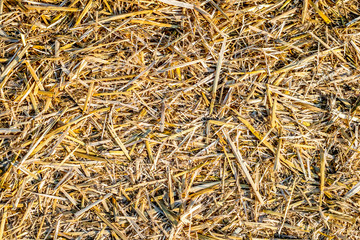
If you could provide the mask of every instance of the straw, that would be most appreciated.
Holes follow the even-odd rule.
[[[64,1],[0,0],[0,239],[97,239],[217,239],[359,239],[360,167],[360,141],[359,137],[360,111],[360,0],[266,0],[258,1],[242,0],[70,0]]]

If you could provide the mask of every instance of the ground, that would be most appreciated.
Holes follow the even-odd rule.
[[[72,0],[66,1],[46,0],[40,1],[0,0],[0,169],[0,239],[302,239],[360,239],[360,168],[359,164],[360,82],[360,2],[355,0],[206,0]]]

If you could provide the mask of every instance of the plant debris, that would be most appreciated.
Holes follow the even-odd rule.
[[[0,209],[0,239],[217,239],[358,239],[360,235],[360,142],[359,135],[360,113],[360,2],[356,0],[200,0],[80,0],[58,1],[0,0]]]

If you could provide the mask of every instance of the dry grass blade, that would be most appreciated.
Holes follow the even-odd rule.
[[[1,73],[0,76],[0,89],[3,89],[7,81],[5,80],[8,75],[13,69],[16,65],[17,64],[20,62],[22,58],[26,53],[30,46],[28,45],[27,45],[18,53],[14,56],[13,55],[12,60]]]
[[[76,12],[80,10],[77,8],[66,7],[56,6],[50,6],[32,5],[24,5],[25,8],[29,10],[40,10],[57,11],[74,12]]]
[[[55,125],[58,122],[62,115],[63,114],[67,111],[67,108],[66,108],[61,112],[59,112],[57,117],[51,121],[51,123],[47,126],[45,130],[42,134],[37,140],[37,141],[32,143],[32,145],[20,162],[19,161],[18,167],[20,167],[28,158],[38,146],[40,143],[50,131]]]
[[[117,135],[113,128],[110,124],[106,123],[108,124],[106,125],[109,132],[115,141],[121,149],[125,155],[128,159],[130,162],[131,160],[131,158],[128,151],[125,146]]]
[[[219,58],[217,63],[215,75],[214,81],[211,94],[211,101],[209,114],[211,115],[212,114],[216,98],[216,94],[218,86],[219,79],[220,77],[221,69],[223,61],[224,55],[226,48],[226,43],[227,39],[226,36],[223,40],[222,46],[219,54]]]
[[[326,172],[325,174],[326,158],[326,154],[323,149],[321,149],[320,154],[320,159],[321,163],[320,168],[320,196],[319,203],[320,207],[321,207],[323,200],[324,192],[325,182],[325,178]]]
[[[346,194],[344,197],[345,198],[349,198],[353,196],[360,191],[360,182],[359,182],[351,188]]]
[[[95,209],[94,211],[97,216],[109,227],[123,240],[127,240],[128,238],[113,224],[103,216],[101,214],[97,208],[96,207],[95,205]]]
[[[229,144],[231,148],[234,155],[238,161],[241,167],[242,171],[245,176],[245,177],[252,187],[255,194],[257,198],[261,204],[264,204],[262,197],[257,189],[257,188],[247,168],[246,164],[242,158],[240,153],[232,141],[229,135],[226,131],[223,131],[223,133]]]
[[[113,195],[110,193],[109,193],[103,197],[104,198],[98,200],[84,208],[74,214],[75,217],[79,217],[81,215],[95,206],[99,204],[107,199]]]
[[[172,5],[174,6],[181,7],[189,9],[194,9],[194,5],[184,2],[173,0],[158,0],[166,4]]]

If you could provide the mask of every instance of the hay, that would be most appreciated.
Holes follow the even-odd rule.
[[[358,239],[360,235],[359,115],[360,95],[359,73],[360,55],[360,2],[355,0],[265,0],[261,1],[239,0],[176,1],[172,0],[80,0],[56,1],[0,0],[0,41],[1,45],[0,104],[0,239],[301,239]]]

